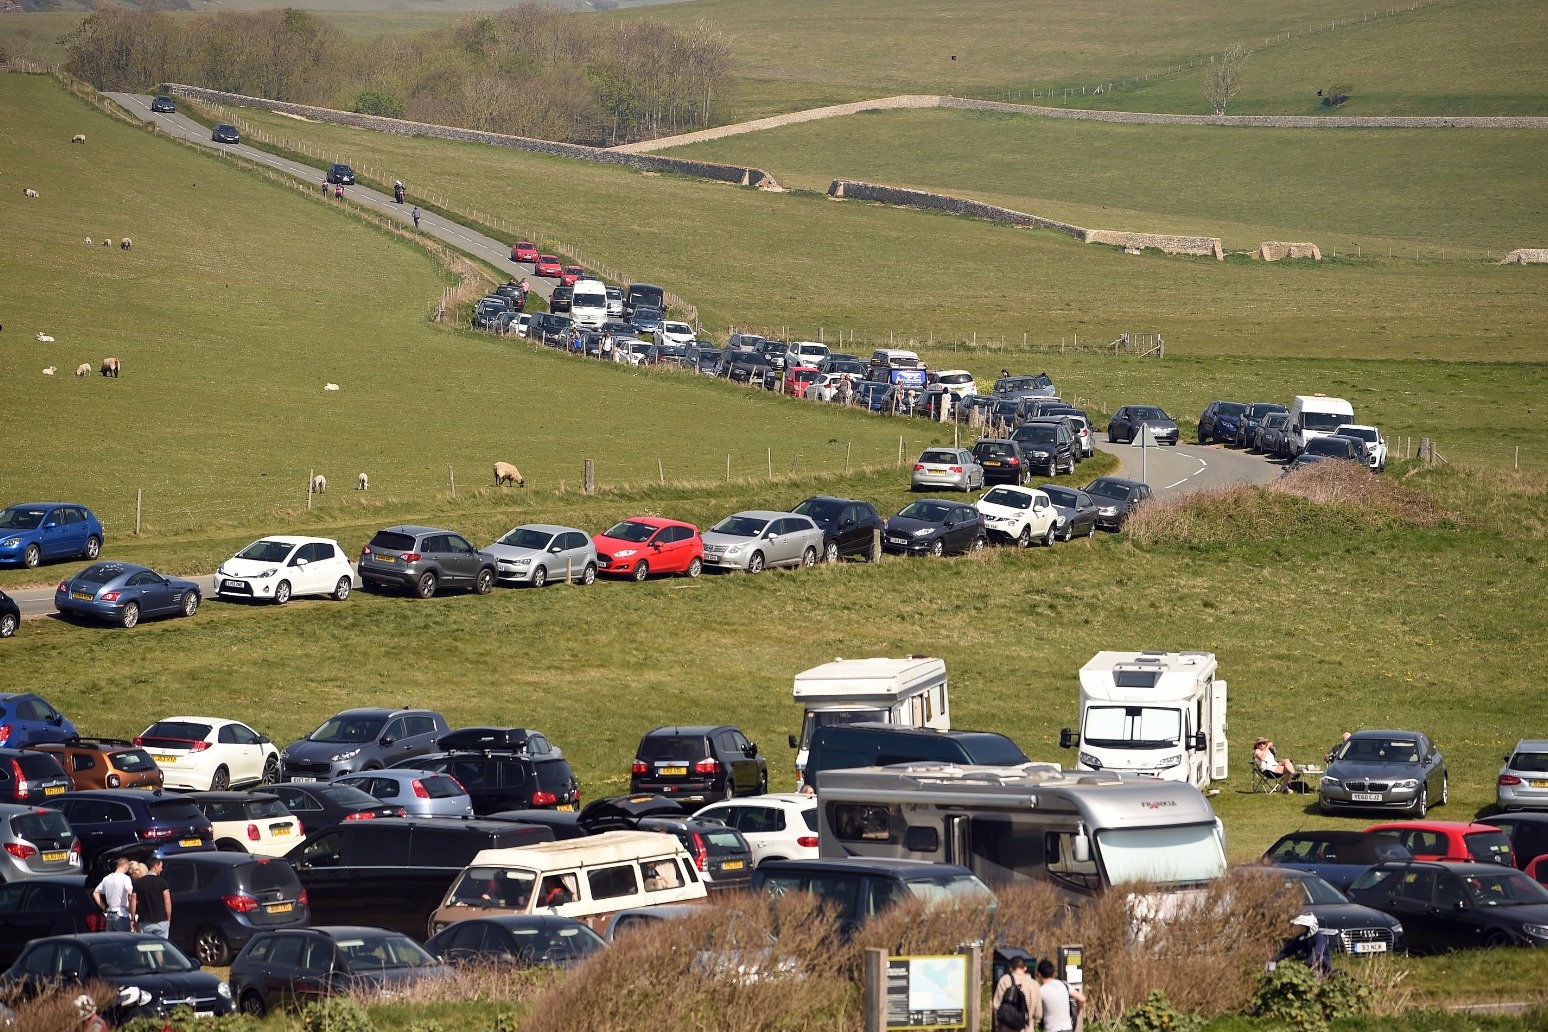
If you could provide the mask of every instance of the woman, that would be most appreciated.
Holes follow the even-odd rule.
[[[1297,771],[1295,766],[1290,760],[1279,760],[1274,751],[1274,743],[1264,738],[1258,738],[1254,747],[1254,763],[1265,777],[1277,778],[1287,790]]]

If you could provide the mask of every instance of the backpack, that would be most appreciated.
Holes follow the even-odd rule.
[[[995,1020],[997,1024],[1014,1029],[1026,1029],[1029,1021],[1029,1009],[1022,989],[1013,976],[1008,973],[1005,977],[1009,980],[1009,984],[995,1012]]]

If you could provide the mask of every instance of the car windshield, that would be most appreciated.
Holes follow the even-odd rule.
[[[709,532],[738,537],[757,537],[770,523],[766,518],[735,515],[724,519],[711,528]]]
[[[1227,416],[1235,416],[1243,414],[1246,410],[1247,406],[1243,403],[1229,402],[1220,402],[1217,406],[1217,414]]]
[[[1016,432],[1015,437],[1019,442],[1039,444],[1053,444],[1056,440],[1057,431],[1054,426],[1047,424],[1024,424]]]
[[[997,897],[974,876],[962,874],[943,874],[920,878],[910,878],[905,884],[911,895],[930,906],[953,905],[965,903],[993,905]]]
[[[1035,389],[1040,385],[1031,377],[1011,377],[1001,379],[995,383],[995,390],[1004,392]]]
[[[1031,507],[1032,496],[1024,492],[997,487],[984,496],[982,500],[985,503],[998,505],[1020,510],[1026,510]]]
[[[331,718],[306,738],[311,741],[326,743],[345,743],[374,741],[379,735],[385,724],[384,719],[379,717],[365,717],[340,715]]]
[[[1263,424],[1265,428],[1281,428],[1288,424],[1288,413],[1275,411],[1268,414],[1263,420]]]
[[[822,727],[837,727],[866,721],[887,721],[887,711],[872,709],[848,709],[846,710],[825,710],[807,711],[804,720],[800,747],[806,749],[815,730]]]
[[[635,543],[643,543],[647,541],[656,533],[658,528],[647,524],[630,521],[624,521],[614,525],[604,533],[604,537]]]
[[[1110,748],[1150,749],[1176,745],[1181,741],[1182,711],[1175,708],[1135,706],[1090,706],[1086,711],[1082,739],[1086,745]]]
[[[1077,507],[1079,503],[1077,494],[1072,490],[1051,485],[1041,488],[1055,505],[1072,508]]]
[[[518,527],[505,535],[498,540],[498,544],[534,550],[544,550],[555,536],[548,532],[535,530],[530,528]]]
[[[0,527],[20,530],[35,529],[39,527],[47,509],[14,506],[0,511]]]
[[[1110,829],[1097,832],[1097,850],[1111,886],[1139,882],[1157,886],[1211,882],[1224,874],[1226,867],[1223,843],[1213,823],[1126,829]]]
[[[391,968],[430,967],[439,963],[410,938],[400,933],[341,938],[336,943],[347,970],[354,972],[368,972]]]
[[[261,540],[249,546],[237,555],[235,558],[263,562],[283,562],[295,547],[293,543],[269,540]]]
[[[1464,843],[1470,857],[1475,860],[1485,862],[1500,862],[1509,866],[1513,864],[1512,848],[1509,838],[1501,831],[1471,833],[1464,835]]]
[[[1325,456],[1339,458],[1346,457],[1351,447],[1347,442],[1341,439],[1329,437],[1325,438],[1315,438],[1306,442],[1304,454]]]
[[[1340,426],[1348,423],[1351,418],[1351,413],[1328,412],[1322,411],[1304,410],[1301,414],[1301,422],[1303,427],[1308,430],[1331,432],[1335,430]]]
[[[184,799],[159,799],[147,804],[146,811],[152,821],[202,823],[206,820],[204,813],[192,801]]]
[[[1314,876],[1286,879],[1286,888],[1303,896],[1306,903],[1315,905],[1328,904],[1344,904],[1350,902],[1339,890],[1322,878]]]
[[[1338,435],[1357,439],[1371,443],[1375,443],[1378,439],[1378,433],[1375,429],[1359,428],[1347,425],[1338,427]]]
[[[170,942],[138,940],[112,941],[93,946],[91,952],[101,975],[111,977],[158,974],[168,972],[186,972],[196,970],[195,965]]]
[[[1129,419],[1134,420],[1166,420],[1170,418],[1160,408],[1151,406],[1131,406],[1129,410]]]
[[[1417,740],[1410,738],[1352,738],[1341,745],[1335,755],[1335,762],[1363,764],[1386,764],[1417,763],[1419,759]]]
[[[453,885],[447,898],[451,905],[495,909],[511,909],[522,911],[528,909],[536,879],[536,872],[518,868],[484,867],[468,867]]]
[[[1497,872],[1479,873],[1468,873],[1463,879],[1474,902],[1481,906],[1490,907],[1548,903],[1548,889],[1521,872],[1510,870],[1501,870]]]
[[[825,499],[809,499],[797,505],[792,511],[797,514],[805,515],[820,523],[833,521],[838,518],[845,504],[841,501]]]
[[[942,523],[953,507],[949,504],[935,501],[916,501],[904,507],[897,515],[901,517],[931,523]]]

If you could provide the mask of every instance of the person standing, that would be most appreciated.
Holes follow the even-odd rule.
[[[1017,956],[1011,959],[1009,968],[996,984],[991,1001],[995,1032],[1024,1032],[1035,1027],[1043,1015],[1038,987],[1027,970],[1025,957]]]
[[[133,884],[127,872],[130,860],[121,856],[115,863],[113,871],[102,879],[92,893],[93,900],[106,916],[108,931],[130,931],[132,922],[131,913],[131,898],[133,894]]]
[[[162,876],[163,860],[159,857],[152,857],[146,867],[148,872],[133,883],[133,895],[135,916],[141,932],[165,939],[169,937],[169,930],[172,905],[169,887]]]
[[[1042,1032],[1074,1032],[1078,1005],[1083,1006],[1085,1002],[1085,994],[1055,977],[1055,967],[1051,960],[1045,959],[1039,962],[1037,968],[1038,990],[1042,1011]]]

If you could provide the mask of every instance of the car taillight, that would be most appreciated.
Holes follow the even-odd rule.
[[[707,870],[707,847],[700,832],[693,832],[693,855],[696,868],[701,871]]]
[[[6,843],[4,847],[5,851],[16,858],[22,860],[26,860],[38,854],[36,847],[26,842],[18,841]]]
[[[948,468],[951,470],[949,471],[955,474],[959,474],[963,472],[963,467],[959,466],[952,466]]]
[[[636,759],[631,766],[631,773],[635,775],[643,775],[649,773],[650,767],[646,762]]]
[[[362,820],[373,819],[377,816],[374,811],[363,811],[346,815],[343,819],[345,822]]]
[[[371,556],[372,552],[370,546],[364,546],[361,551],[362,558],[367,558]]]
[[[913,468],[915,472],[923,471],[925,467],[921,463],[916,463]]]
[[[1518,776],[1507,774],[1503,774],[1498,777],[1498,784],[1502,786],[1516,786],[1522,784],[1522,779]]]
[[[106,915],[101,913],[87,913],[84,917],[86,927],[88,932],[99,932],[106,931]]]
[[[14,788],[13,792],[15,799],[24,800],[30,792],[30,785],[23,775],[19,762],[13,758],[11,762]]]
[[[540,790],[533,793],[531,800],[533,806],[539,806],[552,805],[557,803],[557,795],[553,792]]]
[[[132,739],[133,744],[137,747],[143,746],[142,737],[137,736]]]
[[[411,787],[416,797],[422,799],[428,799],[431,797],[420,779],[413,779],[411,783]]]
[[[722,767],[718,759],[711,758],[701,760],[695,763],[693,771],[697,774],[717,774],[721,772]]]
[[[9,724],[0,724],[0,746],[6,745],[13,731],[13,726]]]
[[[68,580],[61,580],[56,590],[59,592],[69,592],[68,584]]]
[[[303,888],[298,895],[297,900],[298,905],[305,906],[309,903],[307,890]]]
[[[121,779],[119,775],[115,774],[111,774],[107,776],[106,781],[107,787],[112,788],[117,788],[121,786]]]
[[[397,809],[396,816],[401,817],[406,817],[407,815],[406,807],[400,807],[395,808]]]
[[[141,839],[152,840],[158,840],[172,837],[174,833],[173,829],[165,827],[153,827],[139,830],[138,835]]]
[[[222,895],[223,902],[230,910],[236,913],[249,913],[255,911],[258,907],[258,902],[254,897],[244,894]]]
[[[409,552],[400,553],[400,559],[406,564],[411,564],[419,561],[422,557],[421,553]]]
[[[817,836],[799,836],[796,843],[803,848],[817,848],[819,844],[819,840]]]
[[[116,591],[110,591],[108,592],[104,592],[100,597],[100,601],[115,602],[120,598],[120,592]]]
[[[81,850],[79,840],[72,840],[69,850],[69,857],[68,862],[70,866],[80,866],[81,862]]]
[[[298,837],[304,837],[306,833],[304,825],[298,817],[295,824],[295,835]]]
[[[1020,462],[1019,458],[1013,457],[1008,460],[1008,465],[1013,466],[1019,466]]]
[[[257,842],[261,840],[261,833],[256,823],[249,823],[246,829],[246,835],[249,841]]]

